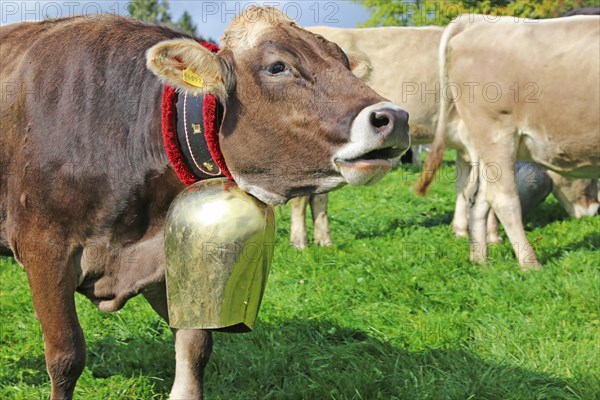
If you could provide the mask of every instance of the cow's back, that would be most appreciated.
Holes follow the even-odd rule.
[[[144,279],[160,268],[162,245],[151,242],[159,237],[168,205],[182,187],[169,165],[162,141],[160,112],[163,83],[146,69],[145,51],[158,41],[188,35],[165,28],[110,15],[10,25],[2,28],[0,44],[3,85],[0,119],[0,166],[0,253],[9,254],[23,244],[30,248],[36,239],[27,234],[32,227],[54,227],[52,240],[61,246],[68,244],[81,259],[79,275],[80,290],[99,302],[101,297],[113,299],[103,309],[119,308],[136,291],[133,279]],[[138,257],[137,277],[129,276],[124,270],[133,268],[130,254],[143,248],[148,243],[147,257]],[[87,278],[92,279],[86,293]],[[95,257],[85,256],[92,251]]]
[[[431,143],[435,129],[441,92],[438,74],[438,48],[443,29],[436,27],[388,27],[347,29],[319,26],[306,29],[322,35],[327,39],[336,43],[346,52],[365,57],[373,68],[367,83],[381,95],[402,106],[410,114],[411,140],[413,144]]]
[[[40,23],[23,22],[4,26],[0,26],[0,71],[3,83],[11,82],[18,74],[18,66],[25,56],[27,50],[38,37],[56,25],[50,22]],[[6,105],[4,99],[2,99],[3,109]]]
[[[473,115],[494,115],[505,119],[515,126],[523,136],[519,149],[519,160],[532,160],[554,170],[581,170],[580,174],[575,171],[574,176],[586,177],[600,162],[600,138],[597,133],[600,122],[600,93],[597,89],[600,85],[600,22],[598,17],[585,16],[548,20],[515,22],[514,18],[504,17],[490,22],[489,17],[475,16],[475,22],[470,22],[468,16],[463,16],[461,20],[448,28],[450,35],[447,45],[446,67],[449,81],[455,84],[476,83],[475,101],[469,101],[466,95],[456,103],[459,109]]]

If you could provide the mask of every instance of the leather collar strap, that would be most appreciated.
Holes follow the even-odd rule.
[[[221,176],[225,176],[233,180],[220,149],[218,135],[223,112],[223,108],[218,102],[214,95],[200,96],[196,97],[184,92],[178,94],[176,89],[164,84],[162,104],[162,128],[164,145],[169,159],[179,179],[187,186],[201,180]],[[214,53],[219,50],[218,46],[207,42],[199,43]]]

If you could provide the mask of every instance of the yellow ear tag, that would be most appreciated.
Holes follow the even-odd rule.
[[[189,69],[184,69],[182,72],[183,80],[187,83],[193,86],[199,87],[200,88],[204,87],[204,82],[203,78],[193,71]]]

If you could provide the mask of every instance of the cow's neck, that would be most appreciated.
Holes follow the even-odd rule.
[[[214,95],[194,96],[185,92],[179,93],[172,87],[165,85],[163,90],[162,109],[162,128],[164,145],[169,159],[179,179],[186,185],[190,185],[198,181],[211,178],[224,176],[233,179],[227,168],[224,157],[220,149],[218,135],[223,115],[223,108]],[[213,52],[218,52],[218,47],[211,43],[199,42]]]

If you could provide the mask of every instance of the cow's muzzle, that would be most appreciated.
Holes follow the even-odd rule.
[[[408,132],[408,113],[391,102],[383,102],[365,108],[358,114],[352,125],[350,142],[344,146],[334,155],[333,160],[336,168],[344,178],[348,184],[353,185],[373,184],[382,178],[392,167],[395,160],[410,148],[410,138]]]

